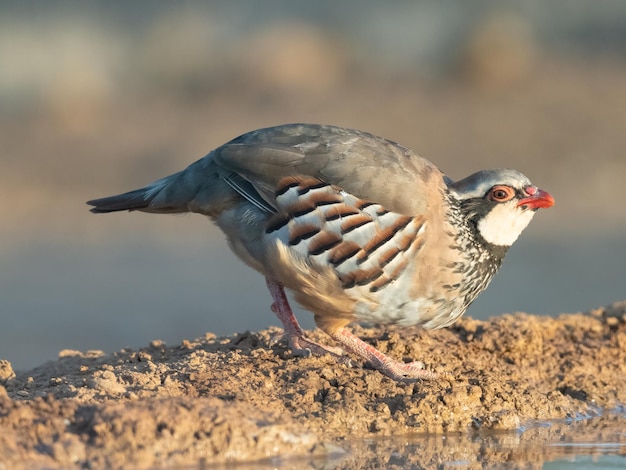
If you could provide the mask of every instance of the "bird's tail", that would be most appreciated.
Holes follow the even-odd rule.
[[[87,201],[87,204],[92,206],[91,213],[104,213],[120,211],[139,211],[153,213],[175,213],[194,212],[214,217],[235,200],[238,196],[228,179],[219,175],[219,171],[212,161],[210,153],[208,156],[195,162],[184,170],[153,182],[142,188],[117,195]]]
[[[181,200],[177,201],[167,197],[170,192],[168,189],[173,182],[177,180],[180,173],[179,173],[160,179],[151,183],[145,187],[117,195],[100,198],[87,201],[87,204],[93,206],[90,211],[94,213],[104,213],[120,211],[140,211],[156,213],[170,213],[183,212],[187,211],[186,204],[180,204]]]

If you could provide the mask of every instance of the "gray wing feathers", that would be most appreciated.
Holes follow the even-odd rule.
[[[106,212],[126,210],[137,210],[156,213],[197,212],[209,215],[217,215],[226,207],[242,197],[268,214],[276,212],[275,192],[281,177],[298,175],[314,177],[341,188],[359,198],[379,203],[389,210],[410,215],[422,214],[431,209],[427,204],[431,192],[445,190],[444,176],[433,164],[394,142],[359,131],[330,126],[293,124],[264,129],[247,133],[218,148],[180,172],[152,183],[144,188],[115,196],[89,201],[93,212]]]
[[[362,199],[378,202],[391,210],[407,214],[420,214],[426,211],[427,192],[444,189],[443,175],[433,164],[394,142],[362,132],[330,126],[304,125],[295,124],[266,129],[245,134],[215,150],[213,160],[222,169],[237,174],[250,183],[263,200],[276,207],[274,192],[278,182],[282,177],[294,175],[312,176],[337,186]]]
[[[254,187],[252,183],[245,179],[241,175],[234,173],[229,173],[223,176],[223,180],[227,184],[240,195],[257,207],[268,214],[272,214],[277,212],[276,206],[272,205],[275,202],[273,197],[263,198],[263,193],[258,189]]]

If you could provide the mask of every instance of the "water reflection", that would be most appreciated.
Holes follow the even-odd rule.
[[[251,464],[219,466],[209,468],[266,469],[274,468],[279,469],[295,468],[310,469],[441,469],[452,468],[475,469],[491,468],[558,469],[609,469],[626,467],[626,415],[622,412],[569,423],[556,423],[536,425],[521,432],[481,433],[405,436],[356,441],[346,441],[337,448],[330,446],[331,451],[335,449],[334,455],[314,460],[279,459]]]

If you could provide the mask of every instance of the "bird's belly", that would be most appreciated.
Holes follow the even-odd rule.
[[[375,304],[368,302],[360,302],[356,304],[355,317],[357,321],[369,322],[383,324],[397,324],[403,326],[419,325],[427,329],[435,329],[445,327],[453,323],[466,311],[462,303],[455,300],[447,301],[440,299],[421,298],[413,299],[394,298],[389,301]]]

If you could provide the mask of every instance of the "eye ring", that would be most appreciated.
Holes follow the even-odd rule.
[[[500,203],[502,202],[506,202],[512,199],[515,195],[514,189],[508,186],[502,185],[499,185],[492,187],[488,194],[488,199],[492,201]]]

